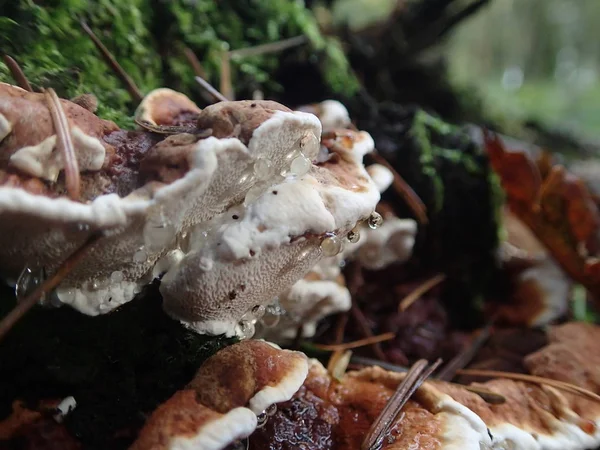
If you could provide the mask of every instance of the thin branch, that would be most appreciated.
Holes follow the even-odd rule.
[[[352,349],[390,340],[395,337],[395,333],[389,332],[380,335],[369,337],[362,339],[356,341],[338,344],[314,344],[315,347],[321,350],[332,351],[340,351]]]
[[[439,274],[429,279],[419,286],[404,298],[402,300],[399,304],[398,308],[398,312],[403,312],[407,309],[416,301],[423,295],[428,291],[444,281],[446,277],[445,274]]]
[[[72,200],[77,201],[80,199],[80,176],[77,158],[72,140],[69,123],[61,103],[54,89],[50,88],[44,91],[44,92],[55,130],[57,138],[56,145],[62,154],[64,164],[66,189],[69,196]]]
[[[289,48],[298,46],[308,42],[308,38],[304,35],[300,35],[295,37],[290,38],[271,43],[229,51],[229,55],[232,57],[244,57],[255,56],[268,53],[272,53],[282,51]]]
[[[483,345],[490,337],[495,319],[494,317],[469,344],[443,367],[437,377],[442,380],[451,381],[456,375],[457,371],[467,366],[471,361]]]
[[[506,398],[502,395],[488,389],[477,386],[470,386],[449,382],[453,385],[458,386],[478,395],[486,402],[492,404],[501,404],[506,402]],[[376,360],[371,358],[355,355],[351,357],[350,363],[366,366],[379,366],[387,370],[400,373],[408,372],[409,368],[386,362]],[[440,379],[439,375],[433,378],[436,379]]]
[[[406,403],[415,392],[423,383],[435,370],[441,363],[441,359],[438,359],[435,363],[428,367],[428,362],[425,360],[420,360],[413,365],[397,388],[397,389],[370,428],[361,446],[361,450],[372,450],[380,448],[381,444],[386,433],[393,424],[401,410]]]
[[[428,223],[427,210],[425,205],[421,199],[401,176],[385,158],[377,152],[372,152],[371,156],[375,162],[384,166],[392,172],[393,176],[393,188],[405,201],[412,210],[419,222],[424,225]]]
[[[18,86],[27,91],[34,92],[25,74],[19,64],[11,56],[4,54],[3,59],[5,63],[9,69],[14,79]]]
[[[561,390],[580,395],[596,402],[600,402],[600,396],[597,394],[579,386],[569,383],[557,380],[531,375],[516,373],[491,370],[467,369],[457,370],[457,374],[470,376],[493,377],[504,378],[519,381],[551,386]]]
[[[17,304],[5,317],[0,320],[0,342],[5,336],[13,327],[32,307],[36,305],[42,296],[56,288],[73,269],[88,251],[103,235],[99,232],[93,234],[77,249],[60,265],[54,275],[43,282],[36,290],[20,301]]]
[[[212,95],[215,100],[220,101],[229,101],[229,99],[216,89],[202,77],[196,76],[195,78],[198,83],[210,94]]]
[[[208,77],[207,76],[206,72],[195,54],[189,47],[184,47],[184,53],[188,61],[192,67],[194,71],[195,75],[204,78]]]
[[[93,42],[102,55],[105,61],[112,69],[123,83],[133,100],[139,103],[143,100],[143,95],[132,79],[120,65],[114,57],[92,30],[85,21],[81,20],[80,23],[83,29]]]

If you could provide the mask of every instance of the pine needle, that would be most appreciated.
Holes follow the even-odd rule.
[[[428,367],[428,362],[425,360],[419,360],[413,365],[388,401],[388,402],[370,428],[361,446],[361,450],[374,450],[380,448],[385,435],[393,424],[396,418],[406,403],[414,393],[422,384],[435,370],[442,363],[440,358],[435,363]]]
[[[3,59],[5,63],[9,69],[14,79],[18,86],[25,90],[29,92],[34,92],[24,72],[18,63],[12,57],[8,55],[4,55]]]
[[[399,303],[398,312],[403,312],[407,309],[424,294],[445,280],[446,277],[445,274],[439,274],[429,279],[419,286],[409,294]]]
[[[600,395],[583,388],[570,383],[532,375],[491,370],[467,369],[457,370],[457,374],[471,376],[494,377],[502,378],[533,383],[540,385],[547,385],[571,393],[580,395],[596,402],[600,402]]]
[[[229,99],[215,88],[203,78],[199,76],[194,77],[198,83],[210,94],[212,95],[215,100],[220,101],[229,101]]]
[[[86,253],[104,234],[99,232],[93,234],[77,249],[60,265],[54,275],[43,282],[37,289],[22,300],[18,301],[17,305],[3,318],[0,321],[0,341],[25,314],[35,305],[43,295],[48,293],[58,286],[73,269]]]
[[[51,115],[57,138],[56,145],[62,154],[64,164],[66,189],[69,196],[73,201],[78,201],[80,197],[80,176],[77,158],[72,140],[69,123],[59,98],[53,88],[44,90],[49,111]]]
[[[350,349],[358,348],[380,342],[386,341],[395,338],[395,333],[391,332],[350,342],[338,344],[314,344],[314,347],[321,350],[332,351],[342,351]]]

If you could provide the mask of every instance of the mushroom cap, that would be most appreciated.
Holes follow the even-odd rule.
[[[308,373],[308,359],[302,352],[283,350],[268,342],[256,340],[248,340],[227,347],[211,357],[201,366],[188,387],[196,391],[200,402],[221,413],[242,406],[247,407],[258,415],[262,413],[270,406],[290,399],[302,385]]]
[[[257,426],[257,416],[246,408],[235,408],[224,414],[219,413],[200,403],[194,390],[188,389],[179,391],[154,411],[140,432],[138,438],[129,450],[183,450],[187,449],[222,450],[237,440],[249,436]]]
[[[229,335],[240,332],[236,324],[255,307],[269,303],[273,297],[303,277],[322,256],[321,244],[326,238],[341,239],[359,222],[367,219],[379,201],[380,194],[362,164],[362,157],[373,149],[373,142],[368,134],[361,132],[350,132],[332,152],[336,157],[312,166],[305,175],[287,177],[272,186],[266,183],[244,209],[230,209],[228,213],[215,219],[216,225],[205,227],[206,239],[202,247],[187,253],[179,266],[165,275],[160,286],[167,312],[201,332],[216,334],[225,333]],[[277,111],[271,120],[279,120],[283,112]],[[253,148],[254,136],[249,144],[249,149]],[[313,158],[319,149],[314,148]]]
[[[375,367],[348,373],[338,382],[331,377],[319,362],[312,359],[309,374],[303,386],[289,402],[279,405],[278,411],[261,430],[257,430],[250,438],[252,448],[281,448],[276,443],[285,442],[290,446],[299,445],[308,450],[323,450],[341,448],[352,450],[359,450],[367,432],[405,375],[386,371]],[[424,383],[402,409],[401,413],[391,426],[390,432],[383,440],[382,449],[427,448],[449,450],[479,450],[485,446],[492,447],[484,422],[471,411],[428,383]]]
[[[168,126],[188,124],[194,124],[202,110],[191,100],[185,95],[179,92],[166,88],[159,88],[150,92],[144,97],[136,110],[135,115],[136,119],[147,122],[153,125],[163,125]]]

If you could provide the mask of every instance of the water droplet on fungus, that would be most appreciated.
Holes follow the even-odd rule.
[[[263,412],[258,415],[257,416],[257,428],[261,428],[264,427],[268,420],[268,416],[266,412]]]
[[[254,174],[260,179],[266,179],[270,177],[272,173],[272,167],[270,161],[265,158],[258,158],[254,164]]]
[[[380,227],[383,223],[383,218],[380,214],[376,212],[372,212],[368,220],[368,226],[372,229],[376,229]]]
[[[45,271],[41,268],[33,266],[28,266],[23,269],[15,285],[15,294],[18,302],[23,299],[42,284],[45,278]],[[40,300],[41,303],[45,298],[44,296]]]
[[[342,251],[342,243],[341,239],[331,232],[321,243],[321,247],[324,256],[329,257],[334,256],[338,254]]]
[[[133,261],[137,263],[143,263],[147,261],[147,254],[143,246],[134,253],[133,257]]]
[[[360,238],[360,230],[359,232],[358,228],[355,228],[348,232],[348,233],[346,237],[349,242],[354,244],[355,243],[359,242]]]
[[[123,272],[119,271],[113,271],[110,277],[111,282],[117,284],[121,283],[124,279],[124,277]]]
[[[293,160],[290,166],[290,174],[300,177],[308,173],[311,167],[311,161],[303,154],[301,154]]]

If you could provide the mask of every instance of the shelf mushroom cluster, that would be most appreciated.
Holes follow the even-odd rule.
[[[124,131],[75,102],[63,99],[58,102],[67,124],[56,123],[48,107],[47,96],[0,83],[0,211],[2,215],[0,269],[7,280],[17,285],[17,293],[25,291],[51,272],[93,233],[102,232],[102,237],[54,292],[54,298],[88,315],[104,314],[131,300],[148,283],[159,277],[165,312],[201,333],[252,336],[255,324],[275,297],[308,274],[322,258],[334,258],[353,242],[360,224],[379,219],[375,210],[380,198],[381,184],[363,165],[363,157],[375,148],[369,134],[344,128],[342,133],[325,136],[322,123],[314,113],[293,110],[273,101],[224,101],[201,109],[181,93],[162,88],[148,94],[139,106],[135,117],[142,130]],[[68,163],[79,169],[79,199],[66,195],[69,182]],[[335,107],[324,122],[347,127],[343,105],[330,102]],[[57,136],[67,133],[72,139],[77,161],[69,161]],[[324,307],[312,319],[348,307],[348,296],[331,308]]]

